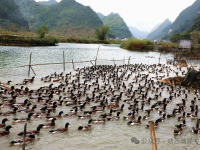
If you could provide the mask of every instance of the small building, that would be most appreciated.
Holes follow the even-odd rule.
[[[190,40],[180,40],[179,50],[180,49],[187,50],[191,49],[192,41]]]

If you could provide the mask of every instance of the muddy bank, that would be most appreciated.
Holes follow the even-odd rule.
[[[180,77],[172,77],[158,81],[161,83],[172,84],[182,85],[180,84],[182,83],[184,78],[179,76]]]

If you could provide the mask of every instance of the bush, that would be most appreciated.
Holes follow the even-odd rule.
[[[127,40],[125,40],[121,42],[120,47],[125,49],[132,50],[150,50],[151,48],[150,49],[149,45],[153,45],[153,44],[152,42],[148,40],[146,41],[133,38]]]

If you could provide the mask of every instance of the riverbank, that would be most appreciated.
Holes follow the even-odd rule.
[[[51,36],[47,36],[43,38],[42,39],[37,37],[31,36],[26,36],[10,35],[0,35],[0,45],[3,46],[54,46],[59,42],[57,38]]]

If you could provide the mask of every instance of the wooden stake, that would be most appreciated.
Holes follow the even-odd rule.
[[[95,66],[96,68],[96,63],[99,50],[100,46],[99,44],[99,48],[98,48],[96,57],[95,62]]]
[[[115,67],[115,61],[113,57],[114,65]]]
[[[33,69],[31,65],[32,72],[33,70],[34,75],[36,75],[36,74]]]
[[[73,70],[74,68],[73,58],[72,60]]]
[[[25,123],[24,128],[23,143],[23,145],[22,150],[25,150],[25,145],[26,133],[27,123]]]
[[[30,76],[30,72],[31,62],[31,57],[32,53],[31,51],[30,55],[29,68],[28,72],[28,76]]]
[[[152,150],[157,150],[157,146],[155,134],[154,127],[154,122],[153,121],[149,121],[149,127],[151,139],[152,146]]]
[[[63,53],[63,71],[65,71],[65,61],[64,50]]]

